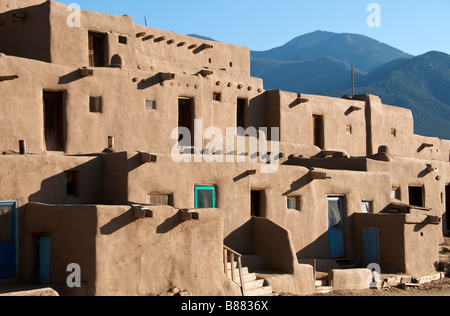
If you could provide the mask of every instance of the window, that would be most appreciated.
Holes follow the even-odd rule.
[[[221,102],[221,93],[213,93],[213,100],[216,101]]]
[[[239,98],[237,100],[237,126],[238,128],[241,127],[245,130],[246,126],[246,119],[245,114],[247,103],[247,99],[243,99]]]
[[[373,202],[371,201],[362,201],[362,213],[373,213]]]
[[[106,67],[108,58],[107,57],[107,35],[102,33],[92,32],[88,32],[89,40],[89,67]]]
[[[102,113],[102,97],[94,97],[90,96],[89,104],[89,108],[91,113]]]
[[[149,204],[154,205],[164,205],[173,206],[173,195],[172,193],[168,194],[160,193],[152,193],[149,195],[150,199]]]
[[[352,134],[353,132],[352,125],[347,125],[346,130],[347,134]]]
[[[71,196],[80,197],[80,190],[79,186],[80,184],[79,175],[79,171],[67,171],[65,172],[66,178],[66,184],[67,182],[66,189],[66,194]]]
[[[400,200],[400,188],[392,188],[391,193],[391,197],[392,199],[396,199]]]
[[[156,110],[156,101],[152,100],[146,100],[146,109],[152,110]]]
[[[216,208],[216,204],[215,187],[213,186],[196,186],[195,189],[195,207],[196,209],[209,208]]]
[[[288,197],[287,200],[287,209],[290,210],[300,210],[300,197]]]
[[[396,137],[397,136],[397,132],[396,129],[392,128],[391,131],[391,136]]]
[[[424,187],[422,186],[410,186],[409,189],[409,204],[412,206],[424,207],[425,206],[424,201]]]
[[[120,44],[125,44],[126,46],[127,42],[127,37],[125,36],[120,36],[119,34],[118,41]]]

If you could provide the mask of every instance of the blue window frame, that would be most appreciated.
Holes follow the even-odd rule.
[[[196,186],[195,189],[195,207],[196,209],[207,208],[216,208],[216,204],[215,187],[213,186]]]
[[[17,262],[17,213],[17,203],[14,201],[1,201],[0,204],[0,279],[12,278],[16,276]]]

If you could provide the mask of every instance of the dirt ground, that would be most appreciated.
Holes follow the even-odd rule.
[[[419,287],[407,287],[406,289],[398,287],[393,287],[384,289],[376,290],[364,290],[352,291],[348,290],[342,291],[335,291],[330,293],[324,294],[316,294],[312,296],[435,296],[439,297],[446,296],[450,296],[450,278],[445,278],[440,280],[424,284]]]

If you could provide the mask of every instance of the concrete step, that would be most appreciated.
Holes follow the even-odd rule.
[[[332,292],[334,290],[332,286],[320,286],[316,287],[316,293],[319,294],[324,294]]]
[[[245,292],[245,296],[251,297],[262,296],[271,295],[273,294],[273,290],[271,286],[267,286],[263,287],[254,289],[246,290]]]
[[[246,282],[245,283],[245,291],[264,287],[265,280],[263,279],[257,279],[252,281]],[[237,283],[240,284],[240,282]]]

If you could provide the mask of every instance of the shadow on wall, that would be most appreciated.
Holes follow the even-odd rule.
[[[312,182],[311,175],[312,174],[308,173],[306,174],[297,180],[292,183],[289,190],[282,194],[284,195],[282,196],[286,196],[298,190]]]
[[[315,240],[296,253],[297,258],[302,259],[329,259],[329,247],[328,232],[326,232],[321,235]]]
[[[133,210],[131,207],[128,211],[114,218],[109,222],[101,227],[100,231],[102,235],[111,235],[123,228],[136,221],[137,220],[134,216]]]

